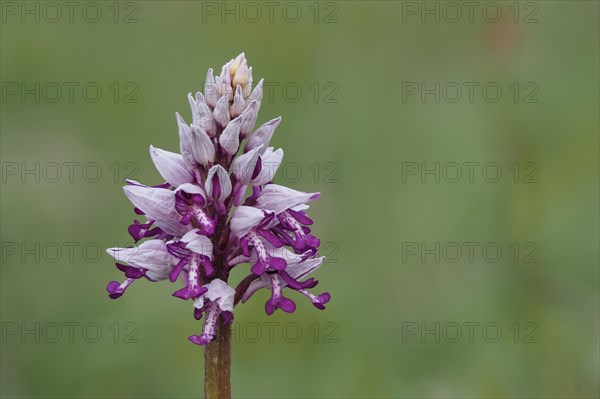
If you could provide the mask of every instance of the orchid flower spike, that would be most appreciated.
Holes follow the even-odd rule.
[[[271,292],[264,308],[269,316],[278,309],[291,314],[297,307],[291,295],[307,298],[317,309],[323,309],[331,296],[326,292],[315,295],[309,291],[319,282],[308,276],[324,264],[324,257],[319,256],[320,240],[311,233],[312,219],[307,215],[308,203],[319,198],[320,193],[308,193],[272,183],[283,158],[283,150],[272,146],[271,141],[281,121],[280,117],[272,119],[255,128],[263,94],[263,79],[253,88],[252,70],[243,52],[224,65],[217,77],[210,68],[205,79],[204,93],[188,94],[191,111],[189,118],[176,114],[180,154],[150,146],[150,156],[164,183],[154,186],[147,186],[135,181],[128,181],[124,191],[141,220],[134,220],[128,230],[137,245],[126,248],[110,248],[106,251],[116,260],[116,266],[126,277],[122,282],[111,281],[106,288],[111,299],[119,298],[135,281],[143,277],[150,281],[167,280],[178,285],[171,295],[193,304],[195,319],[204,321],[201,334],[188,337],[193,344],[205,345],[215,339],[217,320],[229,323],[233,320],[235,306],[248,300],[257,291],[263,288]],[[246,276],[235,288],[229,285],[229,274],[234,267],[246,270]]]

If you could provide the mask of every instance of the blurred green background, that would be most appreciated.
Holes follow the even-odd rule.
[[[320,191],[323,197],[310,209],[328,261],[318,272],[318,291],[329,290],[333,298],[325,311],[316,311],[304,297],[293,296],[299,306],[295,314],[264,314],[265,291],[235,310],[236,334],[233,350],[233,394],[240,398],[590,398],[599,396],[599,161],[599,7],[596,1],[476,2],[472,19],[462,2],[426,2],[360,1],[275,3],[272,16],[264,3],[161,1],[75,3],[72,16],[62,3],[60,16],[43,2],[2,2],[1,33],[1,241],[1,396],[8,398],[177,398],[202,396],[203,351],[186,340],[203,326],[192,318],[192,307],[171,296],[171,284],[138,282],[118,301],[109,300],[104,289],[109,280],[122,278],[109,257],[97,249],[130,242],[126,229],[134,214],[120,187],[127,176],[155,185],[161,181],[148,155],[149,144],[177,151],[176,110],[190,120],[186,94],[201,89],[205,74],[245,50],[257,82],[263,76],[272,88],[262,105],[259,122],[283,115],[272,144],[285,150],[284,165],[274,181],[302,190]],[[431,93],[421,98],[421,82],[430,90],[439,82],[439,103]],[[470,183],[465,162],[479,162]],[[439,163],[439,175],[419,173]],[[471,260],[467,254],[467,242],[477,243]],[[465,82],[475,82],[472,102]],[[455,183],[456,164],[461,165],[462,175]],[[464,91],[455,103],[457,85]],[[494,103],[496,86],[503,91]],[[495,170],[503,172],[494,184]]]

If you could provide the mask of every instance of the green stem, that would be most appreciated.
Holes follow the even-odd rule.
[[[205,366],[204,385],[205,399],[231,399],[231,393],[230,379],[231,373],[231,324],[223,323],[223,318],[219,316],[217,323],[215,340],[206,345],[204,351]]]

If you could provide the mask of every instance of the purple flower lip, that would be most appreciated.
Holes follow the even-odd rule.
[[[135,247],[107,249],[125,280],[108,282],[106,290],[111,299],[120,298],[135,281],[143,278],[152,282],[166,280],[177,285],[172,292],[172,296],[193,303],[195,320],[203,320],[202,332],[187,337],[193,344],[206,345],[215,339],[217,319],[232,323],[235,305],[248,301],[256,291],[264,288],[271,293],[264,307],[269,316],[278,309],[291,314],[298,308],[292,296],[296,292],[306,297],[317,309],[324,309],[331,297],[327,291],[316,295],[308,291],[317,286],[318,281],[309,276],[323,264],[324,257],[318,257],[320,240],[311,233],[312,220],[308,215],[309,202],[317,200],[321,193],[307,193],[273,183],[284,156],[283,149],[271,147],[271,141],[282,120],[279,116],[255,128],[263,97],[263,78],[254,86],[252,71],[243,52],[224,65],[217,76],[210,68],[205,79],[204,92],[187,93],[191,113],[191,124],[176,112],[176,121],[179,139],[179,153],[149,146],[149,155],[164,183],[152,187],[133,180],[127,180],[123,191],[134,206],[136,218],[127,230],[136,243]],[[244,268],[246,275],[235,289],[229,285],[228,277],[233,268]]]

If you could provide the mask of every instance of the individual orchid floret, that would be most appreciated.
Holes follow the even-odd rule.
[[[152,281],[167,280],[178,285],[172,291],[174,297],[193,302],[195,319],[205,318],[202,333],[190,336],[188,340],[199,345],[209,345],[233,318],[234,306],[249,299],[260,288],[270,289],[271,295],[264,308],[270,316],[277,308],[290,313],[297,308],[291,296],[296,291],[309,298],[315,307],[322,309],[331,297],[327,292],[316,296],[308,291],[317,285],[317,281],[307,276],[323,264],[323,257],[319,257],[319,239],[310,231],[314,221],[308,216],[308,203],[319,198],[320,193],[307,193],[273,183],[284,156],[283,150],[269,145],[282,119],[277,117],[255,128],[263,97],[263,79],[253,88],[252,68],[242,53],[222,66],[217,76],[209,68],[204,83],[204,92],[188,93],[192,124],[188,123],[176,112],[180,154],[150,146],[150,156],[162,180],[157,186],[149,186],[129,179],[123,191],[133,204],[136,217],[128,229],[137,246],[129,248],[110,248],[106,251],[115,258],[117,268],[125,275],[124,282],[111,281],[106,288],[111,299],[119,298],[131,284],[142,277]],[[247,276],[234,288],[229,286],[228,279],[234,268]]]
[[[230,62],[222,66],[221,74],[215,79],[219,88],[219,94],[226,97],[229,102],[233,97],[232,82],[232,78],[231,73],[229,68]]]
[[[234,118],[240,115],[244,110],[247,106],[247,104],[248,104],[243,95],[241,86],[237,86],[235,90],[233,102],[230,112],[231,112],[231,116]]]
[[[194,315],[196,319],[200,319],[204,313],[206,315],[203,330],[201,335],[193,335],[189,337],[190,341],[198,345],[204,345],[212,341],[215,337],[215,330],[217,318],[223,316],[226,323],[230,323],[233,318],[233,308],[234,304],[235,290],[222,280],[217,278],[204,287],[206,289],[206,293],[194,301],[195,310]]]
[[[312,225],[313,221],[302,211],[293,209],[297,207],[319,198],[320,193],[304,193],[282,186],[274,184],[267,184],[261,192],[256,201],[256,206],[262,209],[271,211],[275,213],[280,225],[274,226],[273,230],[284,243],[291,246],[298,253],[310,250],[316,253],[317,248],[320,244],[320,240],[314,236],[310,234],[311,230],[307,226]],[[286,232],[291,232],[294,237],[290,237]]]
[[[179,241],[168,243],[166,247],[168,251],[174,258],[178,259],[176,266],[172,268],[169,274],[169,278],[171,282],[175,282],[183,271],[185,275],[184,279],[185,287],[173,293],[173,296],[183,299],[191,299],[200,297],[206,290],[201,283],[214,274],[214,268],[212,263],[213,251],[213,245],[209,238],[203,235],[195,234],[199,231],[195,229],[185,234]]]
[[[255,149],[248,152],[237,157],[234,161],[232,166],[233,172],[236,178],[239,183],[246,185],[254,178],[259,174],[262,164],[259,159],[260,155],[260,149]]]
[[[215,79],[213,75],[213,70],[214,69],[210,68],[207,73],[205,81],[205,90],[204,94],[206,99],[206,103],[212,108],[214,108],[217,102],[220,97]]]
[[[286,270],[275,273],[263,274],[260,279],[252,281],[242,296],[242,302],[246,302],[255,292],[262,288],[267,288],[271,290],[271,296],[265,305],[266,312],[271,315],[275,309],[280,308],[286,312],[290,313],[295,310],[295,305],[292,300],[283,296],[283,288],[289,288],[297,291],[309,298],[313,305],[319,309],[324,309],[326,304],[330,299],[330,294],[325,292],[315,296],[307,290],[313,288],[319,283],[315,280],[310,278],[302,282],[298,281],[320,267],[323,263],[325,257],[307,259],[296,263],[290,263]]]
[[[209,170],[205,186],[207,195],[213,199],[215,203],[217,212],[223,216],[226,212],[226,208],[225,201],[230,195],[232,191],[232,185],[227,171],[220,165],[215,165]]]
[[[208,135],[200,126],[192,125],[187,125],[181,116],[176,114],[179,127],[180,147],[183,159],[189,169],[193,170],[196,166],[198,164],[206,166],[214,161],[215,153],[214,145]]]
[[[231,232],[239,241],[242,251],[245,256],[250,256],[252,250],[256,255],[256,260],[251,269],[252,273],[259,275],[263,273],[267,270],[283,270],[286,266],[286,260],[269,254],[265,241],[276,247],[281,247],[283,244],[279,238],[270,230],[274,218],[274,214],[252,207],[240,206],[233,212],[231,224]]]
[[[278,214],[286,210],[305,203],[316,200],[320,197],[320,193],[305,193],[283,186],[275,184],[268,184],[263,190],[257,200],[257,206],[263,209],[268,209]]]
[[[161,175],[171,186],[176,187],[182,184],[194,182],[194,176],[187,168],[182,156],[179,154],[167,151],[150,146],[150,154],[156,168]]]
[[[216,221],[208,214],[206,209],[208,202],[206,193],[199,186],[192,184],[184,184],[175,189],[175,209],[179,215],[181,215],[180,223],[186,226],[193,225],[198,226],[198,230],[199,234],[210,235],[214,233]]]
[[[227,154],[231,156],[236,154],[239,148],[240,139],[239,138],[240,133],[240,129],[243,118],[240,116],[231,121],[223,131],[219,138],[219,142],[223,151]]]
[[[158,188],[143,186],[129,185],[124,187],[125,194],[133,204],[152,220],[159,227],[165,232],[174,236],[185,234],[187,229],[179,223],[179,216],[175,208],[175,192],[165,188]]]
[[[236,178],[234,189],[234,205],[239,206],[242,202],[243,196],[249,183],[256,189],[262,189],[262,186],[272,181],[283,159],[283,149],[274,150],[272,146],[264,150],[261,147],[253,149],[246,153],[237,157],[233,165],[233,171]],[[255,199],[255,195],[248,198],[249,202]],[[256,194],[260,194],[259,190]]]
[[[260,158],[259,149],[255,149],[245,154],[238,156],[233,163],[232,167],[235,178],[235,184],[233,188],[233,197],[234,195],[233,204],[238,207],[243,201],[247,186],[252,180],[257,178],[261,172],[262,162]]]
[[[201,127],[211,137],[215,136],[217,132],[216,122],[208,105],[204,97],[201,92],[197,92],[195,100],[191,93],[188,94],[188,98],[192,112],[192,124]]]
[[[229,108],[229,95],[225,92],[219,99],[214,109],[213,114],[214,118],[221,127],[226,127],[230,120],[231,120],[231,116]]]
[[[281,149],[274,150],[274,147],[267,147],[260,157],[260,171],[256,175],[251,178],[250,183],[254,186],[262,186],[272,181],[276,173],[282,162],[284,154],[283,150]]]
[[[246,98],[247,102],[249,102],[256,101],[257,103],[258,108],[260,108],[260,106],[263,96],[263,89],[264,79],[261,79],[249,96]]]
[[[242,139],[247,137],[254,127],[258,115],[259,103],[254,100],[250,101],[248,105],[241,115],[242,119],[242,123],[240,127],[240,136]]]
[[[167,278],[169,274],[173,259],[167,250],[165,242],[161,240],[155,239],[144,242],[139,247],[121,248],[111,248],[107,249],[107,253],[117,260],[116,267],[125,274],[126,279],[122,284],[115,281],[108,282],[107,290],[111,298],[115,299],[121,296],[129,286],[136,280],[142,277],[146,277],[153,281],[162,280]]]
[[[281,121],[281,117],[278,117],[264,124],[257,129],[248,140],[245,148],[245,152],[260,147],[267,148],[272,137],[277,127]]]

